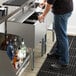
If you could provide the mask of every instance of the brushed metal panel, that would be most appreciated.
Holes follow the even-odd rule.
[[[45,22],[39,23],[41,22],[37,21],[35,27],[35,45],[39,43],[45,35],[46,33],[46,23]]]
[[[24,38],[25,43],[27,47],[32,47],[33,49],[34,45],[34,39],[35,41],[34,36],[34,26],[29,24],[25,24],[12,22],[7,22],[7,33],[17,35],[23,38]]]
[[[27,3],[31,1],[35,1],[33,0],[9,0],[5,2],[4,1],[3,5],[7,5],[14,6],[21,6],[25,3]]]
[[[13,67],[12,66],[11,62],[8,57],[6,53],[6,51],[1,51],[0,49],[0,76],[16,76],[16,73]]]

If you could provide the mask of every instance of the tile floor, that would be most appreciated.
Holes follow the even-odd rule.
[[[41,58],[41,53],[40,52],[41,48],[40,45],[42,44],[38,44],[38,46],[34,49],[36,50],[35,53],[35,66],[33,71],[31,70],[30,65],[29,63],[29,65],[26,70],[25,69],[21,76],[37,76],[37,74],[39,70],[45,59],[47,55],[47,54],[51,49],[51,48],[53,45],[55,41],[53,43],[52,38],[52,33],[53,32],[49,31],[47,33],[47,50],[46,54],[44,54]]]

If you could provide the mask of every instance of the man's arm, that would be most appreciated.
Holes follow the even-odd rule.
[[[39,16],[38,17],[39,21],[42,22],[43,22],[45,17],[52,7],[54,5],[46,3],[44,12],[42,12],[44,13]]]
[[[45,7],[45,9],[42,15],[45,17],[50,10],[50,8],[51,10],[53,5],[47,3]]]

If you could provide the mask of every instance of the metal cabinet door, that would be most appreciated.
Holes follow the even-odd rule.
[[[11,62],[6,53],[6,51],[1,51],[0,49],[0,76],[16,76],[16,73],[13,67],[12,66]]]

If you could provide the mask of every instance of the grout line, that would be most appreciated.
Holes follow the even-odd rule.
[[[70,49],[74,39],[73,37],[69,46],[69,50]]]
[[[71,48],[69,49],[76,50],[76,48]]]
[[[53,74],[57,74],[59,73],[47,71],[41,70],[41,72],[51,73]]]

